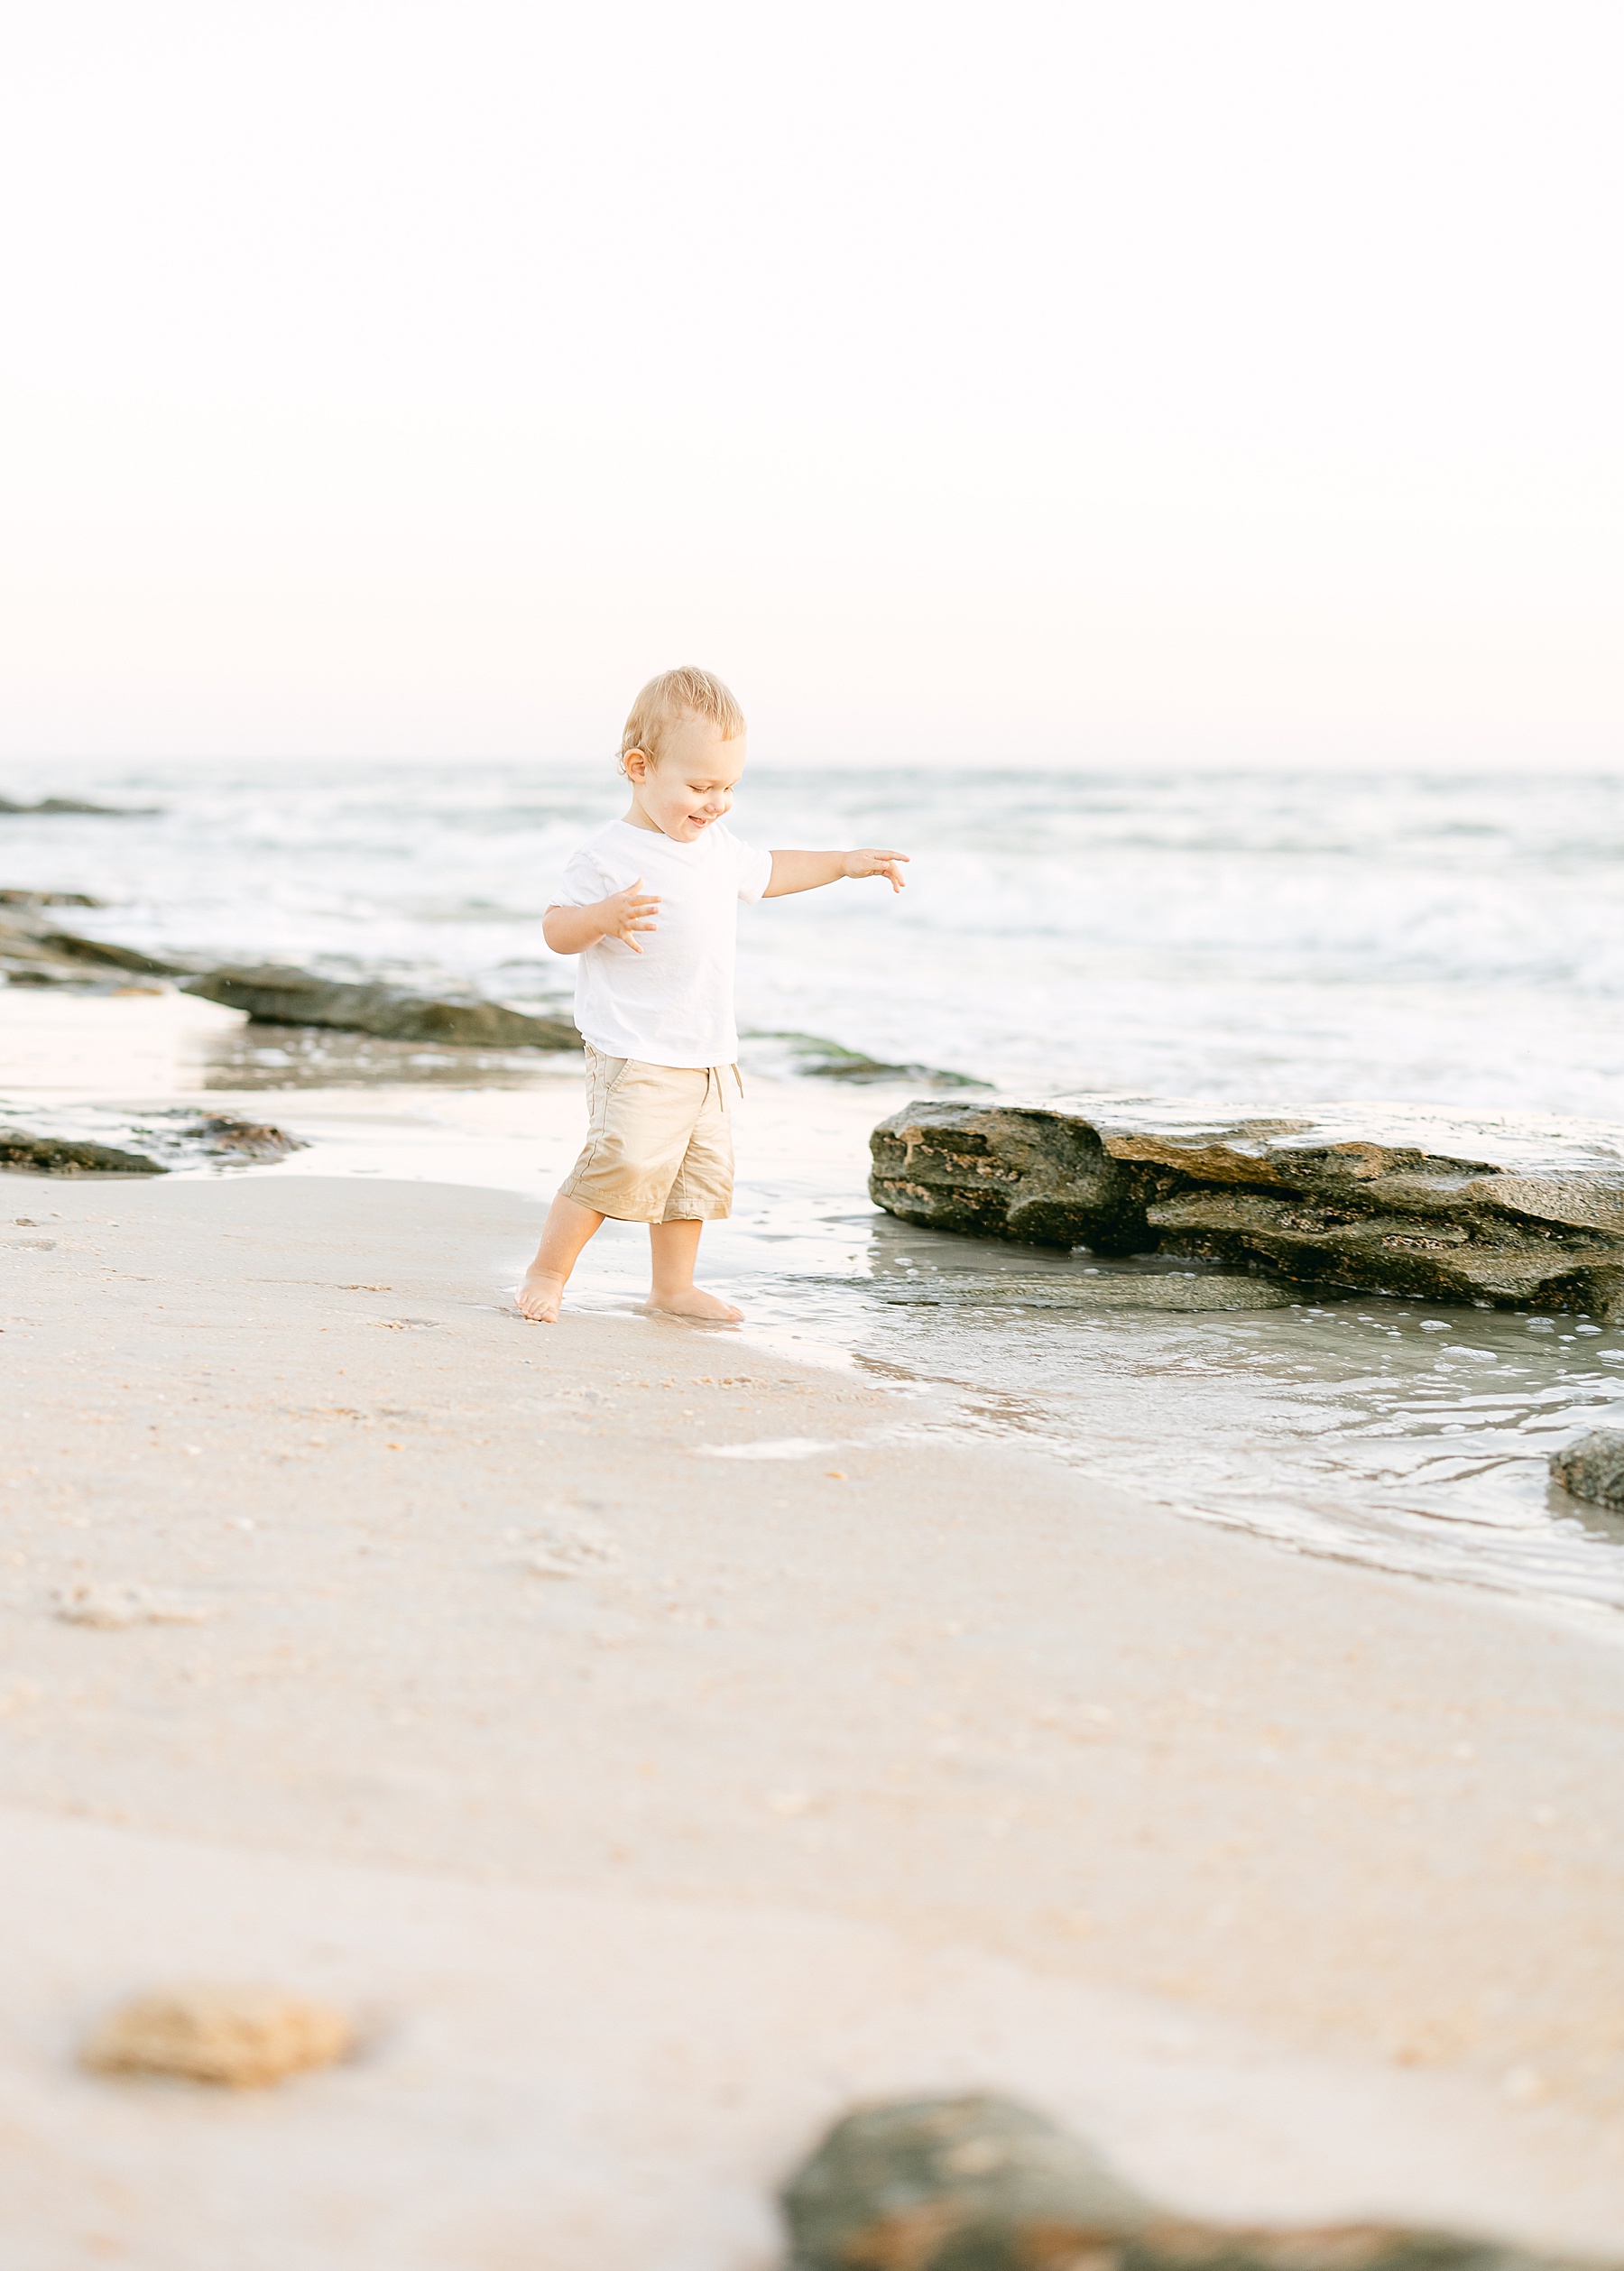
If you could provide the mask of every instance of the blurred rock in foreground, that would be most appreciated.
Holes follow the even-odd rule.
[[[556,1051],[579,1048],[579,1036],[571,1020],[531,1016],[490,1002],[424,997],[383,983],[354,983],[328,980],[296,967],[278,965],[227,965],[187,982],[180,991],[246,1012],[252,1021],[347,1029],[392,1039],[503,1048],[527,1047]]]
[[[1477,2239],[1365,2225],[1303,2229],[1213,2226],[1174,2216],[1130,2190],[1093,2149],[1018,2102],[989,2095],[890,2101],[860,2109],[836,2123],[780,2195],[792,2241],[789,2271],[1531,2271],[1539,2259]]]
[[[1302,1113],[1231,1112],[1178,1101],[1102,1094],[1020,1104],[911,1103],[872,1131],[872,1197],[899,1218],[930,1228],[1116,1254],[1159,1252],[1268,1268],[1297,1283],[1321,1283],[1426,1300],[1581,1312],[1608,1322],[1624,1322],[1624,1132],[1596,1123],[1509,1114],[1461,1115],[1403,1105],[1315,1107]]]
[[[89,2071],[104,2074],[161,2074],[231,2088],[266,2087],[297,2073],[332,2063],[350,2051],[353,2037],[349,2022],[339,2013],[302,1998],[257,1989],[196,1988],[145,1997],[112,2013],[86,2045],[81,2061]]]

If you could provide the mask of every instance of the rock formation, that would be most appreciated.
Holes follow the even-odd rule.
[[[532,1017],[490,1002],[421,996],[382,983],[353,983],[328,980],[299,968],[278,965],[227,965],[188,981],[180,990],[245,1011],[254,1022],[323,1027],[353,1030],[391,1039],[503,1048],[534,1048],[556,1051],[579,1048],[579,1036],[572,1021],[565,1018]]]
[[[1476,2239],[1367,2224],[1316,2229],[1227,2227],[1182,2218],[1132,2191],[1092,2148],[1025,2106],[996,2096],[978,2095],[884,2102],[859,2109],[835,2124],[781,2193],[791,2243],[789,2271],[1532,2271],[1540,2259]]]
[[[1155,1251],[1269,1269],[1299,1284],[1325,1284],[1426,1300],[1580,1312],[1610,1323],[1624,1321],[1624,1133],[1595,1123],[1494,1115],[1467,1118],[1411,1106],[1330,1106],[1302,1113],[1229,1112],[1175,1101],[1103,1094],[997,1105],[915,1102],[873,1130],[871,1196],[898,1217],[927,1227],[1115,1255]]]

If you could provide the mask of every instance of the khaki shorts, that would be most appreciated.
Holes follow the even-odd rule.
[[[606,1056],[586,1044],[589,1131],[586,1145],[559,1195],[615,1219],[650,1223],[724,1219],[730,1214],[734,1172],[729,1088],[738,1078],[736,1067],[675,1068]]]

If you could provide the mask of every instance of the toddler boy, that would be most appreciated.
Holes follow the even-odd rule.
[[[702,1223],[729,1215],[733,1184],[730,1088],[739,1083],[734,991],[737,901],[796,893],[848,877],[884,876],[900,891],[901,854],[892,851],[752,851],[724,824],[746,760],[745,722],[733,694],[710,672],[686,667],[659,675],[639,694],[623,733],[621,767],[632,788],[626,814],[597,833],[567,864],[561,895],[546,909],[542,934],[554,952],[578,956],[575,1015],[586,1046],[589,1129],[586,1144],[550,1207],[539,1250],[517,1293],[520,1311],[532,1322],[556,1322],[565,1285],[580,1253],[606,1216],[650,1224],[652,1280],[646,1307],[707,1320],[737,1322],[742,1312],[693,1284]]]

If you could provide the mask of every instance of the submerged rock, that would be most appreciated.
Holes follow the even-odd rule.
[[[0,890],[0,905],[29,908],[69,906],[88,909],[100,908],[105,902],[87,893],[60,891],[42,891],[7,888]]]
[[[270,1162],[308,1147],[308,1142],[268,1123],[253,1122],[227,1115],[208,1115],[199,1118],[180,1131],[181,1140],[218,1157],[238,1159],[256,1163]]]
[[[69,798],[51,797],[23,805],[0,796],[0,817],[77,816],[112,817],[146,817],[158,808],[114,808]]]
[[[1624,1511],[1624,1431],[1598,1427],[1552,1456],[1549,1468],[1555,1482],[1573,1496]]]
[[[528,1047],[557,1051],[579,1048],[581,1039],[572,1021],[565,1018],[534,1017],[488,1002],[422,996],[383,983],[355,983],[328,980],[294,966],[233,965],[189,980],[180,990],[246,1012],[251,1021],[349,1029],[392,1039],[503,1048]]]
[[[1195,1104],[1114,1094],[1069,1097],[1027,1104],[912,1103],[873,1130],[871,1196],[900,1218],[934,1228],[1115,1254],[1157,1251],[1269,1269],[1298,1284],[1325,1283],[1421,1299],[1584,1312],[1607,1321],[1624,1321],[1624,1134],[1592,1123],[1489,1116],[1470,1120],[1408,1106],[1332,1106],[1299,1115],[1215,1112]]]
[[[794,1031],[758,1030],[744,1037],[753,1041],[775,1041],[786,1044],[795,1072],[802,1075],[843,1080],[859,1084],[906,1079],[919,1081],[938,1087],[985,1089],[991,1085],[963,1074],[927,1066],[915,1063],[890,1063],[822,1038]]]
[[[1148,1309],[1187,1313],[1274,1309],[1292,1306],[1301,1299],[1301,1290],[1262,1277],[1213,1273],[1186,1276],[1126,1272],[1024,1279],[991,1272],[972,1281],[946,1278],[880,1280],[873,1288],[879,1299],[900,1305],[978,1306],[1008,1305],[1027,1308],[1081,1310]]]
[[[993,2095],[895,2100],[862,2109],[836,2123],[780,2193],[791,2243],[789,2271],[1531,2271],[1539,2259],[1471,2238],[1364,2224],[1311,2229],[1213,2226],[1174,2215],[1131,2190],[1094,2150],[1024,2105]]]

